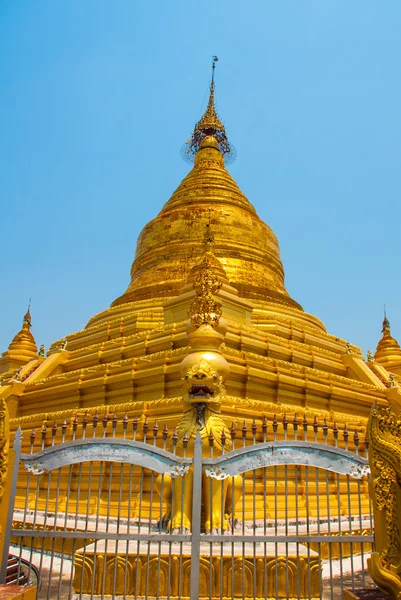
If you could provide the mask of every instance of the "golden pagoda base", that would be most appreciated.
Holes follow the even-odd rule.
[[[277,558],[274,543],[262,544],[256,549],[254,557],[253,545],[247,543],[243,557],[241,543],[237,544],[233,556],[231,552],[231,543],[224,544],[225,548],[221,551],[220,542],[213,545],[213,555],[211,560],[210,553],[210,544],[201,544],[199,591],[199,599],[214,597],[220,597],[221,591],[223,597],[260,598],[276,598],[276,588],[279,598],[319,598],[319,586],[320,582],[319,561],[317,553],[311,551],[308,559],[307,550],[293,544],[288,544],[288,559],[286,553],[285,544],[277,544]],[[117,552],[115,541],[102,542],[88,546],[75,556],[75,568],[73,586],[76,594],[91,595],[93,586],[94,597],[108,595],[129,597],[141,597],[152,598],[175,597],[188,598],[190,594],[190,584],[191,562],[190,547],[184,543],[181,558],[179,554],[179,544],[173,547],[170,554],[166,543],[161,543],[161,551],[158,543],[152,544],[149,554],[145,545],[141,543],[140,554],[137,553],[137,542],[130,542],[127,549],[127,542],[117,542]],[[254,561],[256,561],[256,588],[254,591]],[[210,587],[210,573],[211,569],[213,582]],[[232,594],[232,582],[235,588]]]

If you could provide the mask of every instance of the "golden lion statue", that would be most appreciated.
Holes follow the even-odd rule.
[[[193,447],[196,436],[199,430],[202,439],[203,455],[209,457],[212,451],[217,451],[219,456],[223,450],[223,441],[225,453],[231,449],[230,434],[220,414],[220,406],[225,393],[224,383],[229,373],[229,365],[219,351],[224,336],[208,324],[204,324],[188,336],[193,350],[181,363],[181,371],[184,384],[184,393],[183,397],[184,413],[177,426],[177,448],[186,447],[187,456],[193,454]],[[242,476],[238,476],[225,482],[210,478],[204,473],[202,477],[203,497],[205,512],[205,532],[224,532],[235,526],[235,507],[242,491]],[[160,525],[176,532],[187,532],[191,531],[193,474],[191,470],[183,476],[176,478],[173,499],[171,478],[167,476],[161,477],[157,479],[157,487],[167,506],[167,510]]]

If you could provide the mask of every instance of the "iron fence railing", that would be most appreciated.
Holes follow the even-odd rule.
[[[358,429],[350,435],[346,427],[340,431],[335,424],[294,416],[268,419],[222,430],[220,440],[202,429],[195,440],[184,437],[180,443],[177,432],[143,420],[84,414],[68,423],[44,425],[39,436],[33,429],[26,444],[18,430],[14,445],[16,457],[12,483],[12,507],[9,514],[1,575],[4,579],[5,562],[9,549],[39,571],[39,598],[189,598],[341,598],[345,588],[363,587],[367,582],[366,561],[373,544],[373,525],[368,486],[368,446]]]

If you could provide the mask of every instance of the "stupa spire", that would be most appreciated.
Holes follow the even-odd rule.
[[[383,336],[387,334],[388,335],[390,335],[390,323],[388,319],[387,320],[386,309],[384,306],[384,316],[382,324],[382,330]]]
[[[229,143],[223,122],[219,118],[215,105],[215,70],[218,60],[217,56],[213,56],[212,71],[212,77],[210,85],[209,98],[206,109],[202,117],[196,124],[192,135],[186,143],[185,150],[185,154],[186,158],[193,160],[201,146],[203,140],[207,137],[215,138],[219,150],[226,161],[234,158],[235,152],[233,146]]]
[[[23,322],[23,329],[30,329],[32,325],[31,320],[31,315],[30,311],[31,303],[31,297],[29,300],[28,308],[26,314],[24,315]]]
[[[37,356],[37,348],[35,340],[30,330],[32,325],[31,319],[31,315],[30,310],[31,301],[30,299],[27,311],[23,318],[22,328],[15,336],[9,346],[9,351],[22,351]]]
[[[374,357],[376,361],[387,366],[388,362],[394,367],[394,363],[401,364],[401,349],[399,344],[395,338],[391,335],[390,324],[386,314],[386,310],[384,307],[384,317],[382,323],[382,337],[378,343]]]
[[[29,302],[28,310],[24,316],[21,330],[15,335],[6,352],[4,352],[0,358],[0,371],[4,372],[10,370],[23,366],[33,359],[38,357],[38,349],[33,335],[31,332],[31,323],[30,304]]]

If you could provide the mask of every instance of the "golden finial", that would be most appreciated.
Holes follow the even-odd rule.
[[[384,318],[382,324],[382,333],[385,334],[387,333],[390,334],[390,323],[386,315],[386,308],[384,304]]]
[[[23,322],[23,327],[26,327],[31,328],[32,325],[31,320],[31,315],[30,311],[31,303],[31,297],[29,300],[28,308],[26,314],[24,315]]]
[[[186,159],[193,160],[201,146],[201,143],[204,138],[210,136],[215,138],[219,150],[227,162],[235,158],[235,149],[229,142],[225,130],[225,128],[217,113],[215,106],[215,83],[214,79],[216,64],[218,61],[218,56],[213,56],[212,69],[212,76],[210,86],[208,105],[204,114],[195,126],[194,131],[191,137],[184,146],[185,150],[183,155]]]

